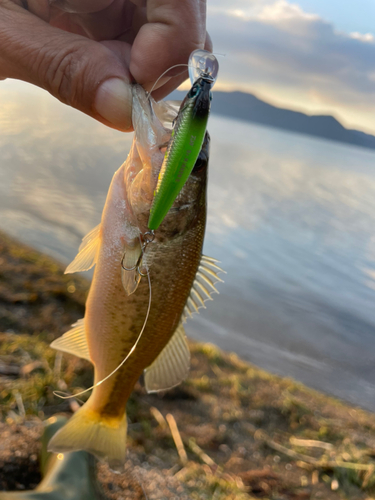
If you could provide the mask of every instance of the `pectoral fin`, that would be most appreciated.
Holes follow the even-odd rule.
[[[130,244],[125,245],[125,250],[124,255],[122,261],[121,277],[123,286],[125,291],[127,295],[131,295],[137,288],[140,281],[141,277],[137,269],[138,265],[138,261],[140,257],[142,252],[140,242],[138,237],[131,246]]]
[[[73,326],[72,324],[73,328],[51,343],[50,346],[51,348],[65,352],[87,360],[91,361],[85,332],[84,319],[79,319]]]
[[[96,264],[98,253],[100,247],[101,237],[101,223],[93,229],[84,237],[80,246],[78,254],[65,270],[65,274],[80,272],[88,270]]]
[[[190,366],[190,353],[187,345],[185,333],[182,323],[180,323],[172,337],[163,350],[155,360],[145,371],[144,377],[146,389],[148,393],[152,392],[156,392],[169,389],[181,383],[187,376]]]
[[[199,313],[201,307],[205,308],[204,302],[207,300],[212,300],[211,295],[214,293],[219,293],[215,286],[215,282],[224,282],[218,275],[219,272],[226,273],[217,264],[217,260],[207,256],[202,255],[199,267],[189,296],[186,303],[182,317],[183,322],[195,312]]]

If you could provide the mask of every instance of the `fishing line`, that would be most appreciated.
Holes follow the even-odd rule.
[[[146,492],[141,480],[140,479],[138,474],[134,469],[133,471],[133,475],[135,476],[136,480],[141,488],[145,499],[148,500],[150,500],[149,499]]]
[[[163,72],[158,78],[153,85],[151,89],[148,93],[148,99],[150,99],[151,94],[157,84],[162,77],[168,72],[173,69],[177,67],[194,67],[194,66],[186,64],[187,63],[180,63],[182,64],[178,64],[174,65]],[[176,76],[172,76],[171,78],[178,76],[179,75],[174,75]]]
[[[75,398],[95,388],[100,385],[114,375],[125,363],[134,351],[136,348],[144,332],[149,317],[151,306],[152,292],[151,285],[150,274],[148,271],[147,275],[149,288],[149,298],[148,307],[145,319],[141,330],[138,336],[136,341],[131,349],[127,355],[117,367],[108,375],[106,377],[87,389],[72,395],[65,396],[60,394],[65,394],[59,391],[54,391],[53,394],[58,397],[62,399],[66,399]]]

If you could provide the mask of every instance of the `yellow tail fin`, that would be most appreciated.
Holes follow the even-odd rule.
[[[126,452],[127,419],[126,414],[120,419],[113,417],[104,417],[84,405],[81,409],[76,412],[62,429],[57,432],[52,438],[48,446],[48,451],[60,453],[82,450],[89,452],[96,456],[100,460],[106,460],[112,470],[122,471],[125,462]]]

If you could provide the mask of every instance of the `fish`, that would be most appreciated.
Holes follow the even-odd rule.
[[[133,85],[133,122],[135,134],[128,158],[113,176],[100,222],[83,240],[76,257],[65,271],[70,273],[95,268],[87,300],[84,318],[75,323],[70,330],[51,343],[52,348],[89,360],[94,366],[94,388],[88,400],[53,437],[49,444],[49,451],[63,453],[78,450],[86,450],[107,463],[112,470],[122,471],[125,460],[127,427],[126,404],[135,384],[143,373],[146,392],[164,391],[181,383],[188,376],[190,357],[184,327],[185,320],[199,310],[216,290],[215,283],[220,281],[218,261],[202,254],[202,249],[206,224],[208,164],[210,136],[206,133],[200,153],[190,176],[144,252],[143,241],[148,230],[148,221],[154,193],[164,156],[165,146],[171,138],[171,120],[176,119],[176,110],[165,102],[155,103],[139,85]],[[140,257],[149,276],[141,279],[136,264]],[[130,353],[138,339],[136,347],[127,360],[114,374],[107,378]],[[144,326],[143,335],[138,337]]]

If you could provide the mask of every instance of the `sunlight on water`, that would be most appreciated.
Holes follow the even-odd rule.
[[[8,210],[7,217],[1,216],[1,227],[16,236],[28,233],[28,241],[38,248],[50,250],[49,238],[53,241],[55,234],[71,235],[59,250],[52,244],[56,256],[63,260],[73,257],[77,243],[81,236],[99,221],[107,190],[114,172],[126,158],[131,142],[131,135],[114,131],[77,111],[63,105],[43,91],[27,85],[10,81],[3,82],[0,88],[0,98],[4,106],[0,120],[0,149],[1,153],[0,186],[0,211]],[[33,222],[28,221],[22,230],[22,217],[32,218]],[[14,214],[10,217],[9,209]]]
[[[312,386],[375,410],[375,155],[372,151],[258,126],[213,115],[210,119],[211,146],[208,224],[204,253],[220,259],[226,272],[225,284],[219,286],[221,295],[197,318],[187,325],[187,332],[199,340],[209,340],[227,349],[233,350],[260,366],[298,379]],[[75,254],[82,236],[98,223],[112,175],[127,157],[133,135],[113,131],[52,98],[46,93],[26,85],[9,81],[0,83],[0,228],[67,263]]]

